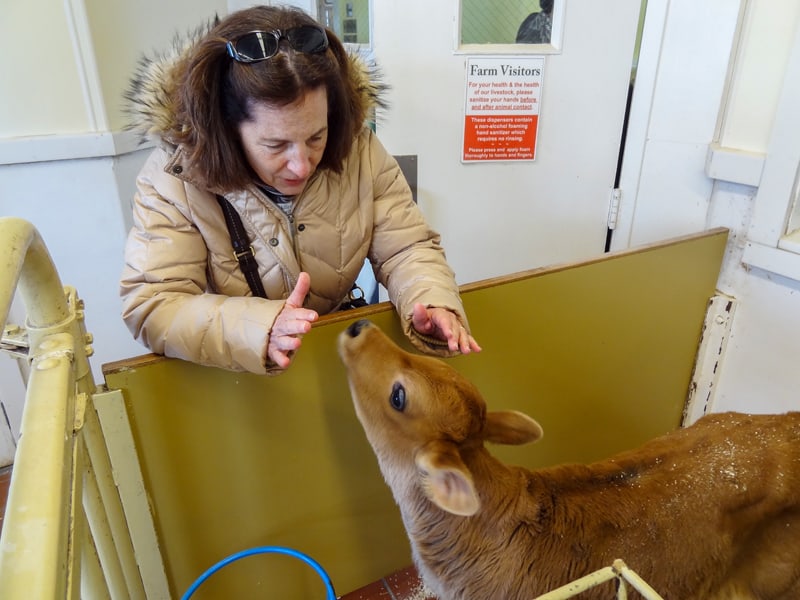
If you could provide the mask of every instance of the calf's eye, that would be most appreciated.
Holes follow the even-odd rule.
[[[405,408],[406,404],[406,396],[405,389],[401,383],[394,383],[390,397],[390,406],[401,413]]]

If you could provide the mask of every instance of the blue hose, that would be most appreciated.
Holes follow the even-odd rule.
[[[188,600],[206,579],[225,566],[237,560],[251,555],[271,553],[288,555],[299,559],[311,566],[319,575],[325,585],[327,591],[326,600],[336,600],[334,589],[330,578],[321,565],[307,555],[294,549],[277,546],[263,546],[261,547],[256,547],[241,551],[225,558],[204,572],[186,591],[181,600]]]

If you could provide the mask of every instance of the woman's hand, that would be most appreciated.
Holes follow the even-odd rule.
[[[480,352],[481,348],[475,340],[461,323],[456,314],[449,310],[441,308],[426,308],[421,302],[414,305],[412,317],[412,325],[415,330],[424,335],[430,336],[447,342],[450,351],[460,351],[463,355],[472,352]]]
[[[274,322],[269,338],[266,357],[279,367],[285,369],[290,365],[294,352],[301,346],[301,337],[311,329],[311,324],[319,318],[317,312],[302,307],[304,300],[310,289],[310,277],[306,272],[301,272],[296,285],[287,299],[283,308]]]

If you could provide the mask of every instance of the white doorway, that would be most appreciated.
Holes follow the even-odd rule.
[[[430,222],[442,235],[447,255],[461,284],[545,265],[587,258],[602,253],[606,245],[610,201],[612,197],[642,1],[634,0],[600,3],[593,0],[555,0],[554,29],[555,45],[495,44],[461,44],[459,26],[464,8],[459,1],[406,0],[402,2],[373,2],[372,7],[374,57],[389,86],[389,110],[378,120],[377,133],[392,154],[418,155],[418,201]],[[545,71],[542,87],[536,157],[535,161],[462,163],[460,153],[463,135],[466,61],[470,56],[518,56],[522,54],[544,55]]]

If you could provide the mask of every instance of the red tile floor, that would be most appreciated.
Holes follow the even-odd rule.
[[[412,567],[408,567],[381,579],[360,589],[349,593],[341,597],[340,600],[436,600],[425,587],[419,579],[416,570]]]
[[[0,468],[0,531],[2,531],[2,526],[4,518],[7,498],[11,475],[11,466],[9,466]]]

